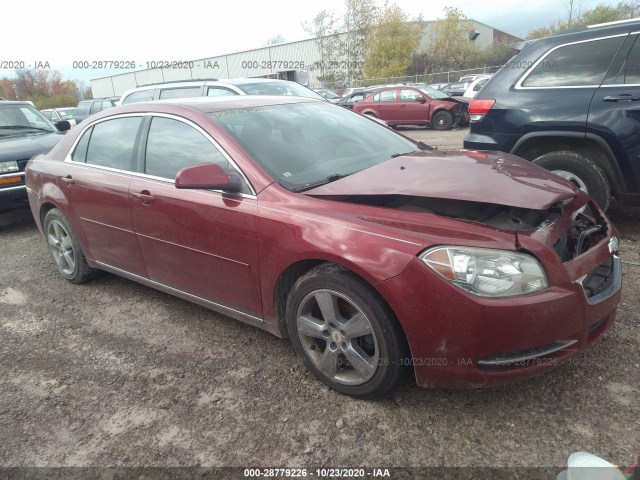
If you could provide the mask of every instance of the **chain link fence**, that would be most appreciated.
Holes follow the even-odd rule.
[[[450,71],[434,73],[396,77],[368,78],[355,80],[348,84],[343,81],[337,82],[314,82],[309,86],[315,89],[324,88],[336,91],[340,93],[348,88],[392,84],[401,84],[424,83],[430,84],[435,83],[452,83],[457,81],[462,77],[466,75],[477,74],[487,74],[494,73],[499,70],[502,66],[487,66],[476,68]]]

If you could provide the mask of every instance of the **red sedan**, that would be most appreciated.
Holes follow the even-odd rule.
[[[68,133],[49,153],[30,160],[26,176],[30,206],[59,274],[73,283],[85,282],[102,269],[189,300],[289,339],[310,370],[321,380],[338,391],[361,398],[373,398],[393,391],[406,371],[413,371],[419,386],[480,387],[522,379],[550,369],[587,347],[614,323],[621,283],[616,231],[599,208],[569,182],[527,162],[503,153],[434,151],[364,117],[326,102],[297,98],[247,96],[238,98],[186,100],[135,104],[103,111]]]
[[[436,130],[450,130],[454,124],[469,124],[468,101],[460,98],[454,98],[428,86],[416,87],[401,85],[402,86],[389,87],[376,91],[359,102],[353,104],[353,110],[359,113],[372,116],[383,120],[390,126],[410,125],[429,126]]]

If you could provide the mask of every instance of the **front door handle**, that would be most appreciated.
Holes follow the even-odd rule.
[[[65,177],[62,177],[61,180],[70,188],[75,182],[70,174]]]
[[[602,100],[608,102],[629,101],[636,101],[640,100],[640,97],[635,97],[630,94],[621,94],[619,95],[605,96]]]
[[[154,200],[154,197],[150,193],[148,190],[144,190],[138,193],[132,193],[132,195],[136,198],[140,200],[140,201],[143,205],[147,205],[151,204]]]

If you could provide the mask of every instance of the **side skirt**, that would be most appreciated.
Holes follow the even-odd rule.
[[[128,279],[163,292],[183,299],[220,313],[237,320],[257,327],[267,331],[279,337],[282,337],[277,325],[265,322],[259,317],[254,316],[226,306],[183,291],[137,275],[101,262],[87,259],[87,261],[91,266]]]

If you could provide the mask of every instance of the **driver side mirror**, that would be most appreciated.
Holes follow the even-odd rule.
[[[423,104],[426,103],[426,99],[424,97],[420,96],[415,99],[415,101]]]
[[[212,189],[221,190],[234,193],[242,191],[242,182],[238,175],[234,174],[229,174],[219,165],[215,163],[207,163],[183,168],[177,173],[175,181],[175,187],[179,189]]]
[[[61,132],[65,132],[69,130],[70,130],[71,126],[68,120],[61,120],[55,124],[55,127]]]

